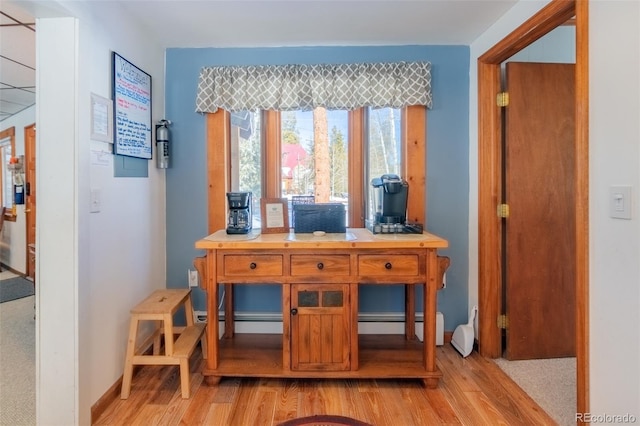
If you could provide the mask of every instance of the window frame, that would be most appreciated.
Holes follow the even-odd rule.
[[[206,113],[207,178],[208,182],[208,229],[210,234],[226,227],[226,192],[230,189],[232,165],[231,161],[230,114],[220,108],[216,113]],[[402,147],[402,177],[408,182],[411,189],[408,196],[407,215],[408,221],[422,223],[426,229],[426,125],[427,119],[426,106],[409,106],[402,109],[401,133]],[[364,157],[366,147],[365,138],[365,108],[359,108],[349,112],[349,221],[351,227],[364,227],[366,215],[366,196],[368,189],[364,171],[365,164]],[[263,163],[262,172],[263,193],[260,197],[279,198],[281,194],[281,148],[280,111],[267,110],[262,112]]]

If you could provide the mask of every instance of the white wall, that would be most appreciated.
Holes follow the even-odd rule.
[[[554,63],[575,63],[576,51],[576,41],[575,26],[565,25],[556,28],[535,42],[520,51],[507,60],[507,62],[531,62]]]
[[[78,352],[80,343],[78,337],[78,311],[77,294],[79,289],[78,270],[77,210],[75,209],[77,156],[77,118],[75,81],[77,22],[70,18],[37,20],[37,43],[36,98],[37,112],[36,155],[39,160],[36,170],[36,179],[38,191],[38,211],[36,235],[36,384],[36,416],[38,424],[73,424],[77,421],[78,399]]]
[[[591,412],[595,414],[618,414],[633,413],[640,422],[640,218],[638,209],[640,180],[640,3],[636,1],[591,1],[589,14],[590,132],[590,332]],[[612,219],[609,215],[609,189],[611,185],[633,185],[632,198],[634,202],[632,220]]]
[[[27,251],[26,246],[26,233],[25,204],[16,206],[17,217],[15,222],[5,220],[2,229],[0,236],[0,254],[2,263],[14,270],[21,273],[26,274]],[[34,105],[0,122],[0,130],[5,130],[15,126],[15,156],[24,155],[25,150],[24,128],[35,123],[36,109]]]
[[[111,52],[116,51],[152,76],[153,121],[160,119],[164,112],[164,50],[149,39],[144,30],[128,19],[126,13],[113,14],[113,3],[107,9],[104,2],[46,2],[46,11],[42,2],[20,3],[37,18],[37,134],[38,176],[37,280],[38,284],[36,345],[37,373],[37,424],[90,424],[90,408],[122,375],[130,309],[153,290],[166,286],[165,235],[165,173],[149,162],[149,178],[113,178],[113,157],[108,157],[108,166],[93,164],[90,152],[107,148],[106,143],[90,141],[90,93],[111,98]],[[89,213],[91,188],[100,188],[103,207],[99,213]]]
[[[640,318],[639,314],[640,296],[640,259],[638,211],[635,206],[632,220],[611,219],[608,212],[610,185],[633,185],[633,200],[637,204],[640,185],[640,44],[640,3],[625,1],[596,1],[589,2],[590,134],[590,272],[589,281],[590,315],[590,368],[590,412],[595,415],[635,415],[636,421],[640,420]],[[522,0],[471,45],[470,142],[470,175],[473,182],[477,182],[478,140],[477,105],[477,58],[544,6],[548,2]],[[478,237],[477,186],[472,183],[470,198],[470,305],[476,304],[478,299],[477,241]],[[601,418],[611,423],[615,418]]]
[[[109,165],[99,165],[92,157],[87,164],[88,178],[84,183],[82,190],[86,198],[80,205],[80,211],[87,215],[88,234],[82,233],[82,239],[88,247],[90,290],[80,305],[84,318],[91,318],[91,326],[84,328],[81,337],[91,349],[89,362],[81,370],[81,377],[87,381],[87,403],[93,405],[122,374],[127,340],[130,309],[149,294],[154,288],[166,288],[166,254],[165,171],[155,168],[155,161],[148,161],[149,178],[113,178],[113,155],[106,156]],[[91,5],[91,16],[100,17],[95,20],[85,20],[81,34],[81,53],[85,67],[81,72],[87,86],[80,99],[87,106],[92,92],[111,99],[111,51],[115,51],[152,76],[152,123],[164,117],[164,49],[157,45],[134,23],[125,21],[125,13],[113,15],[112,6],[102,11],[103,4]],[[93,188],[101,191],[101,212],[89,213],[89,192]],[[113,148],[104,142],[91,142],[90,149],[94,151],[109,151]],[[87,118],[82,135],[91,134]]]

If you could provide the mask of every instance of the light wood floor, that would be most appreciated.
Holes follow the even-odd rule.
[[[203,363],[199,349],[191,363],[191,399],[183,400],[180,393],[180,383],[177,366],[144,366],[139,369],[133,379],[131,395],[127,400],[117,399],[109,404],[93,424],[100,425],[217,425],[231,426],[275,425],[293,418],[319,414],[331,414],[351,417],[379,426],[398,426],[451,424],[476,425],[556,425],[554,421],[526,394],[491,361],[481,357],[475,352],[464,360],[449,344],[437,348],[437,363],[444,376],[437,389],[425,389],[418,380],[319,380],[223,378],[218,386],[206,386],[199,371]]]

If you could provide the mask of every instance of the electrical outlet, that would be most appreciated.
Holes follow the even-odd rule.
[[[197,323],[206,323],[207,321],[207,312],[205,311],[194,311],[194,322]]]
[[[188,279],[189,287],[197,287],[198,285],[198,273],[196,270],[192,270],[188,269]]]

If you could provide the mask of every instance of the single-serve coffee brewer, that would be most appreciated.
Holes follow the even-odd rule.
[[[408,183],[395,174],[385,174],[380,177],[372,179],[371,184],[373,188],[374,216],[374,222],[382,224],[388,223],[395,224],[404,224],[406,220],[406,214],[408,190]]]
[[[380,177],[371,180],[372,194],[371,196],[373,209],[371,218],[367,223],[367,228],[374,233],[422,233],[422,227],[418,224],[410,224],[406,223],[407,204],[408,196],[408,183],[397,175],[393,174],[385,174]]]
[[[227,196],[229,212],[228,213],[227,229],[226,230],[227,234],[246,234],[250,232],[252,228],[252,211],[251,213],[252,196],[252,192],[228,192]]]

